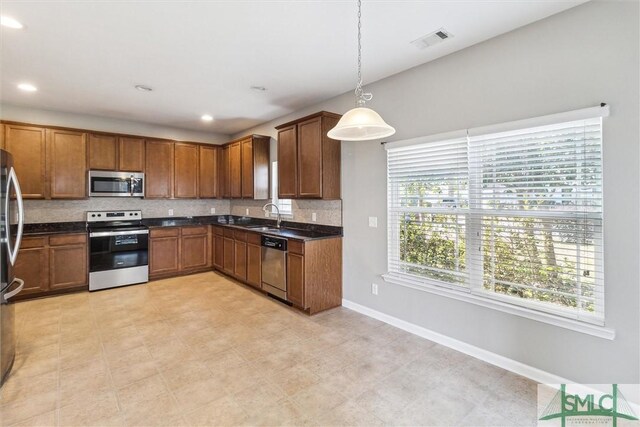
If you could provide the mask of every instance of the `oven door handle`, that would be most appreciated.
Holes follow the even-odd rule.
[[[97,232],[93,232],[89,233],[89,237],[106,237],[126,235],[138,235],[149,234],[149,230],[125,230],[123,231],[113,231]]]

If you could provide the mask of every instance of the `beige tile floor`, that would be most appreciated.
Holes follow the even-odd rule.
[[[17,303],[18,350],[14,371],[0,391],[0,425],[64,426],[159,425],[369,425],[534,425],[536,414],[536,383],[341,307],[310,318],[224,277],[212,272],[93,293],[83,293]]]

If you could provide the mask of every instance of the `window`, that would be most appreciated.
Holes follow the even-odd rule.
[[[281,215],[292,215],[292,199],[278,199],[278,162],[274,161],[272,164],[272,185],[271,189],[272,195],[272,203],[276,204],[279,207]],[[277,214],[276,209],[272,206],[272,214]]]
[[[593,109],[589,109],[591,118],[567,121],[545,119],[545,125],[511,128],[505,131],[494,132],[478,129],[430,141],[412,141],[388,147],[388,159],[389,277],[399,277],[423,287],[446,287],[452,290],[596,324],[604,324],[602,239],[602,114],[593,118]]]

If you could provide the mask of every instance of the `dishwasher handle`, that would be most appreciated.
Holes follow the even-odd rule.
[[[261,241],[262,246],[265,247],[285,252],[287,251],[287,239],[278,238],[274,237],[268,236],[263,235]]]

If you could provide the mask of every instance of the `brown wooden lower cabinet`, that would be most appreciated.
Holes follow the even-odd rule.
[[[232,237],[225,236],[223,239],[223,270],[226,274],[230,275],[234,275],[235,259],[234,253],[235,249],[234,241]]]
[[[212,263],[210,251],[211,245],[211,236],[210,227],[206,226],[197,226],[195,227],[183,227],[181,231],[181,270],[191,270],[206,269],[211,267]]]
[[[335,307],[340,306],[342,301],[342,238],[330,238],[303,242],[289,240],[287,259],[287,299],[295,306],[312,314]]]
[[[203,226],[169,227],[152,228],[150,232],[149,247],[149,275],[151,279],[187,274],[199,271],[205,271],[211,268],[212,264],[211,255],[211,231],[208,225]]]
[[[247,238],[247,267],[246,282],[250,285],[259,289],[261,288],[262,249],[260,244],[261,236],[258,234],[252,233],[248,233]]]
[[[221,270],[223,269],[224,259],[224,241],[223,232],[222,228],[218,227],[213,227],[214,238],[213,245],[213,264],[216,269]]]
[[[24,280],[25,286],[16,299],[22,299],[70,291],[88,289],[88,266],[87,237],[86,233],[74,233],[37,236],[26,236],[23,240],[17,261],[14,267],[14,276]]]

